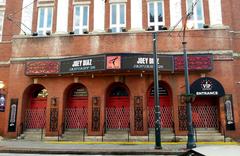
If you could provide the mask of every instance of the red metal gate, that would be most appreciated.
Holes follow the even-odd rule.
[[[172,114],[172,108],[170,102],[170,98],[169,96],[165,96],[165,97],[160,96],[160,111],[161,127],[164,128],[172,128],[173,121]],[[154,97],[150,96],[148,102],[148,120],[149,128],[154,128],[155,126],[155,114],[154,101]]]
[[[217,106],[218,100],[213,97],[197,97],[193,104],[192,105],[192,118],[193,122],[197,129],[198,128],[218,128],[219,124],[219,112]]]
[[[80,129],[86,128],[87,124],[88,108],[87,109],[88,101],[88,97],[73,97],[68,100],[67,108],[65,110],[65,128],[69,129],[82,128]]]
[[[28,129],[37,129],[44,128],[45,126],[46,118],[46,114],[47,98],[33,98],[32,100],[31,98],[30,108],[26,110],[25,115],[25,128]]]
[[[124,129],[129,128],[130,120],[130,113],[129,104],[129,100],[128,96],[112,96],[114,97],[109,97],[106,110],[106,124],[107,128],[112,129]]]

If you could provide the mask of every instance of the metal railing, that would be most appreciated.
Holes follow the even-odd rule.
[[[150,137],[149,134],[150,136],[149,126],[149,122],[147,122],[147,128],[148,138],[148,142],[150,141]]]
[[[224,140],[222,141],[226,142],[226,132],[223,126],[221,124],[221,130],[223,134],[224,138]]]
[[[176,132],[175,128],[175,124],[173,120],[172,122],[172,128],[174,136],[173,141],[176,142],[177,142]]]
[[[62,134],[64,133],[64,130],[65,130],[64,128],[66,127],[64,127],[65,124],[64,124],[64,122],[61,124],[61,127],[60,127],[62,131],[62,133],[60,133],[60,130],[58,129],[58,143],[60,141],[60,137],[62,137]],[[61,135],[60,135],[61,134]]]
[[[21,122],[17,129],[17,138],[22,135],[20,134],[23,134],[24,128],[24,124],[22,123]]]
[[[192,123],[193,127],[192,125],[193,129],[195,138],[195,142],[198,142],[197,133],[197,129],[195,123],[194,122]]]
[[[128,143],[130,139],[130,121],[128,124]]]
[[[87,129],[87,124],[86,124],[83,130],[83,142],[85,142],[85,138]]]
[[[104,140],[104,136],[106,129],[106,122],[103,123],[102,132],[102,143]]]

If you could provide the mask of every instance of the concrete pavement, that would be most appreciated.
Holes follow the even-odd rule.
[[[139,155],[178,155],[183,153],[187,151],[185,142],[176,142],[178,143],[166,142],[162,143],[162,150],[154,150],[154,142],[64,142],[50,141],[46,142],[42,141],[37,141],[15,140],[0,140],[0,153],[25,153],[58,154],[76,154],[99,155]],[[225,143],[221,142],[203,143],[198,142],[196,146],[207,146],[218,145],[226,147],[227,146],[235,145],[239,146],[239,144],[235,142],[231,142]]]

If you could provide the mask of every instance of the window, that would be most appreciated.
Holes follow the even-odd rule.
[[[188,23],[187,24],[188,28],[202,28],[204,23],[203,6],[203,1],[201,0],[187,0],[187,6],[188,10],[187,10],[188,12],[193,11],[193,12],[192,16],[188,19]],[[197,1],[197,5],[196,3]]]
[[[46,32],[50,31],[51,33],[52,27],[53,7],[41,7],[39,8],[38,19],[38,31],[39,35],[43,35],[47,33]]]
[[[3,35],[2,31],[3,33],[3,27],[4,15],[4,11],[0,11],[0,42],[2,39],[2,33]]]
[[[124,3],[114,3],[110,5],[110,28],[112,31],[113,32],[122,32],[122,31],[126,26],[126,4]]]
[[[5,0],[0,0],[0,5],[3,4],[5,4]]]
[[[164,25],[164,5],[162,0],[158,1],[154,1],[148,2],[148,27],[151,27],[151,29],[157,31],[157,30],[161,30]]]
[[[76,34],[82,34],[84,30],[87,30],[88,32],[89,18],[89,6],[87,5],[78,5],[74,6],[74,18],[73,22],[74,24],[73,29]]]

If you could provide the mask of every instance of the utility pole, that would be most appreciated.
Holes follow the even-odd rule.
[[[162,149],[161,142],[161,135],[160,118],[160,106],[159,95],[159,91],[158,74],[158,68],[157,51],[157,42],[156,44],[157,38],[157,33],[155,32],[153,32],[153,49],[154,65],[154,95],[155,111],[155,149]]]
[[[189,76],[188,63],[188,58],[186,50],[186,46],[187,42],[185,40],[185,35],[187,20],[192,14],[192,12],[190,13],[188,13],[184,20],[183,31],[183,39],[182,43],[183,47],[184,63],[184,75],[185,79],[186,95],[185,94],[186,105],[187,123],[188,136],[187,143],[187,149],[191,149],[196,147],[196,143],[195,143],[193,127],[192,118],[192,111],[191,107],[192,95],[190,92]]]

